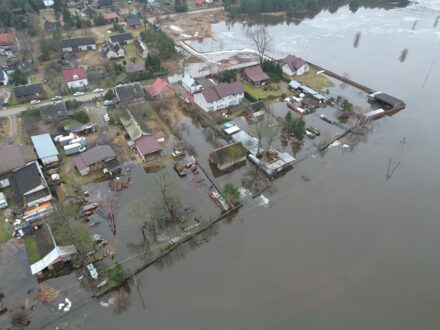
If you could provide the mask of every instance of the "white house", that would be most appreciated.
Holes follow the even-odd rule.
[[[189,75],[185,74],[182,79],[181,81],[183,88],[192,94],[193,94],[202,90],[202,86],[197,83],[194,78],[193,78]]]
[[[79,38],[65,39],[60,41],[60,48],[61,48],[63,52],[85,51],[92,50],[96,50],[96,42],[94,38],[90,37],[82,37],[84,38]]]
[[[8,83],[8,76],[6,72],[7,71],[0,70],[0,87],[1,85],[6,86]]]
[[[87,73],[84,68],[68,68],[63,71],[64,80],[67,84],[69,88],[80,88],[84,87],[88,85]]]
[[[225,83],[219,84],[204,90],[202,92],[194,94],[194,100],[197,105],[207,112],[216,111],[240,104],[244,97],[244,90],[243,85],[237,81],[232,83]]]
[[[109,41],[106,41],[101,47],[102,51],[104,55],[107,59],[112,59],[123,58],[125,55],[125,51],[123,47],[118,43],[114,44]]]
[[[309,64],[302,59],[297,57],[293,55],[287,55],[282,61],[282,68],[284,73],[289,76],[299,76],[304,74],[308,72],[309,70]]]
[[[43,2],[46,8],[49,7],[53,6],[54,4],[54,0],[43,0]]]

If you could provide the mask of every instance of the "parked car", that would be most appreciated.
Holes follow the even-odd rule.
[[[316,137],[315,134],[308,129],[306,129],[305,132],[305,134],[308,138],[313,139]]]
[[[87,268],[90,274],[93,279],[97,279],[99,275],[98,274],[97,270],[96,269],[92,263],[91,263],[87,265]]]
[[[104,92],[104,89],[100,88],[97,88],[93,90],[93,93],[99,93]]]
[[[57,101],[62,100],[62,96],[55,96],[50,99],[53,101]]]
[[[322,113],[320,116],[321,119],[331,124],[332,124],[332,121],[324,115]]]
[[[104,106],[109,107],[114,105],[114,101],[110,100],[105,100],[104,102]]]
[[[31,100],[30,103],[31,105],[35,105],[41,103],[41,101],[39,100]]]
[[[185,156],[185,152],[184,152],[180,150],[175,150],[174,152],[173,150],[172,157],[175,159],[180,159],[184,157]]]
[[[311,126],[306,129],[308,130],[314,134],[314,135],[318,136],[320,135],[320,131],[317,129]]]
[[[75,96],[81,96],[85,94],[84,92],[76,92],[72,95]]]

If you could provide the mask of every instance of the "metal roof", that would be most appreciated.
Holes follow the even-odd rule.
[[[60,260],[71,256],[72,255],[78,253],[74,245],[70,245],[68,246],[55,246],[55,248],[44,257],[30,266],[32,275],[34,275],[40,272],[51,265]]]
[[[49,133],[39,135],[33,136],[32,135],[31,139],[38,156],[39,159],[41,159],[52,156],[59,155],[59,154],[55,145]]]

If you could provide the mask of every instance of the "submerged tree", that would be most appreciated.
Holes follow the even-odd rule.
[[[405,49],[403,49],[400,56],[399,57],[399,61],[403,63],[406,59],[407,58],[408,50],[406,47]]]
[[[223,189],[223,193],[228,200],[232,202],[230,203],[236,204],[239,202],[240,196],[240,191],[234,184],[230,183],[225,183]]]
[[[355,35],[353,43],[353,46],[356,48],[358,48],[361,36],[361,32],[357,32]]]
[[[260,64],[261,62],[262,64],[265,57],[266,52],[268,51],[270,47],[272,42],[272,38],[269,33],[266,27],[262,25],[256,27],[248,28],[246,32],[247,37],[252,41],[257,49],[260,60]]]

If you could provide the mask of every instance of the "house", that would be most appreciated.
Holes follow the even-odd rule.
[[[205,0],[196,0],[196,4],[199,8],[203,8],[207,7],[207,4]]]
[[[112,7],[113,3],[113,0],[97,0],[95,3],[96,8],[98,8],[99,9]]]
[[[257,66],[248,67],[244,69],[242,75],[243,79],[253,86],[255,87],[258,86],[264,85],[270,81],[270,77],[264,72],[260,65],[255,65]]]
[[[6,72],[7,71],[1,70],[0,71],[0,86],[6,86],[8,83],[8,76]]]
[[[185,74],[183,77],[181,82],[184,89],[193,94],[202,90],[202,86],[197,83],[195,79],[190,76]]]
[[[55,145],[49,133],[45,133],[40,135],[32,136],[31,137],[32,142],[38,158],[43,166],[51,165],[59,161],[59,154]]]
[[[30,208],[53,199],[45,179],[40,166],[37,161],[33,161],[19,168],[14,170],[10,180],[14,194],[14,198],[18,204]]]
[[[202,90],[202,92],[194,94],[194,100],[196,104],[206,112],[216,111],[240,104],[244,97],[244,90],[243,86],[241,82],[236,81],[232,83],[223,83],[219,84],[207,89]]]
[[[120,121],[127,133],[131,141],[134,142],[142,136],[151,135],[151,131],[145,123],[140,114],[137,112],[124,109],[120,116]]]
[[[128,63],[124,68],[126,73],[134,73],[141,72],[145,70],[145,67],[143,63],[135,62],[137,63]]]
[[[36,83],[34,84],[19,86],[13,88],[13,91],[16,98],[21,100],[26,99],[41,99],[45,98],[46,94],[44,90],[43,85],[40,83]]]
[[[54,0],[43,0],[43,3],[46,8],[50,7],[54,5]]]
[[[118,43],[121,45],[127,45],[133,43],[134,39],[132,34],[130,33],[120,33],[122,34],[111,35],[109,38],[110,42],[114,44]]]
[[[146,45],[141,38],[139,38],[134,41],[134,42],[136,49],[137,53],[143,58],[147,58],[149,53],[148,47]]]
[[[75,89],[76,88],[80,88],[84,87],[88,85],[87,73],[85,69],[80,67],[78,68],[68,68],[63,71],[64,82],[67,83],[68,87],[71,88]]]
[[[107,59],[114,59],[121,58],[125,57],[125,51],[123,47],[118,43],[114,44],[109,41],[105,41],[101,46],[101,49],[104,55]]]
[[[79,38],[65,39],[60,41],[60,47],[64,53],[66,51],[70,52],[81,51],[96,50],[96,42],[94,38],[92,37],[81,37],[83,38]]]
[[[104,13],[103,16],[107,24],[111,24],[112,23],[117,22],[119,21],[119,17],[116,12],[112,12],[108,13]]]
[[[8,32],[4,32],[6,33],[0,33],[0,55],[8,55],[8,53],[11,53],[12,49],[15,45],[15,37],[12,33]]]
[[[153,135],[144,135],[136,140],[135,143],[135,147],[139,155],[142,157],[143,161],[147,161],[155,159],[160,158],[162,148],[160,144]]]
[[[17,144],[13,144],[9,145],[5,145],[0,148],[0,176],[4,175],[11,172],[16,169],[21,167],[25,165],[25,160],[20,148]]]
[[[141,19],[137,16],[129,16],[127,19],[127,26],[134,29],[140,27],[142,24]]]
[[[44,121],[51,121],[55,119],[66,119],[68,116],[68,112],[64,101],[60,101],[60,102],[44,105],[39,108],[40,116]]]
[[[115,93],[117,98],[119,102],[124,104],[131,103],[139,102],[143,101],[145,96],[142,87],[139,83],[132,83],[128,84],[122,85],[115,87]]]
[[[368,96],[368,97],[370,101],[378,103],[386,110],[401,108],[405,107],[405,103],[401,100],[394,97],[388,94],[381,92],[376,92],[369,95]]]
[[[145,87],[146,91],[149,98],[154,99],[166,97],[172,97],[174,94],[174,89],[166,81],[159,78],[154,81],[152,85]]]
[[[50,32],[61,28],[61,23],[57,21],[47,21],[47,19],[44,23],[44,27],[45,31]]]
[[[98,145],[84,152],[78,156],[74,158],[75,166],[79,172],[83,176],[88,175],[89,173],[97,170],[102,169],[106,172],[113,170],[114,168],[109,166],[112,160],[116,160],[116,155],[112,148],[108,145]]]
[[[242,163],[246,161],[247,156],[248,152],[241,142],[237,142],[217,149],[210,153],[209,157],[209,161],[217,167],[221,171],[226,170],[234,166]]]
[[[304,74],[308,72],[309,70],[309,64],[302,59],[293,55],[287,55],[282,61],[282,69],[285,74],[291,77],[292,76],[299,76]]]
[[[30,265],[32,275],[43,275],[42,273],[45,271],[55,271],[60,270],[64,268],[66,263],[69,263],[72,258],[77,254],[77,250],[74,245],[62,246],[58,246],[53,235],[49,224],[47,224],[48,230],[53,243],[54,248],[46,255],[40,260]]]
[[[256,155],[261,153],[261,150],[259,150],[259,140],[256,138],[251,136],[247,133],[244,131],[240,131],[232,135],[232,140],[235,142],[242,142],[243,145],[248,151],[251,155]]]

